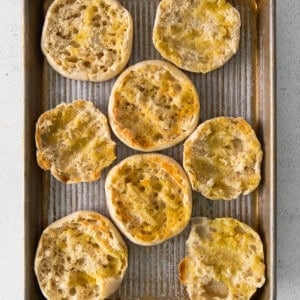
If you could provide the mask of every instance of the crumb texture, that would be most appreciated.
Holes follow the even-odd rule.
[[[191,189],[187,178],[180,166],[171,159],[162,155],[152,154],[138,155],[127,158],[111,170],[106,181],[106,192],[109,210],[112,218],[126,236],[135,242],[146,245],[157,244],[178,234],[185,228],[190,218],[191,212]]]
[[[197,92],[193,84],[181,71],[169,64],[162,61],[146,61],[129,68],[122,74],[115,84],[110,100],[109,118],[112,128],[117,136],[129,146],[142,151],[152,151],[169,147],[178,143],[188,136],[196,128],[199,117],[200,106]]]
[[[40,287],[47,299],[103,299],[115,291],[121,282],[127,267],[127,249],[125,244],[120,235],[110,221],[103,216],[93,212],[77,212],[66,217],[52,224],[44,230],[40,240],[35,259],[35,271]]]
[[[240,13],[225,0],[162,0],[159,5],[157,12],[153,35],[153,41],[156,48],[162,56],[170,61],[179,67],[189,71],[205,73],[217,68],[221,66],[229,60],[236,52],[238,48],[240,35]]]
[[[260,168],[263,154],[260,143],[250,125],[243,118],[234,118],[220,117],[203,122],[186,141],[184,145],[184,159],[183,164],[192,184],[193,189],[201,193],[206,197],[212,200],[229,200],[237,198],[241,194],[245,195],[256,189],[261,179]]]
[[[64,103],[59,105],[55,108],[46,112],[40,116],[36,126],[36,135],[37,159],[39,166],[46,170],[50,170],[52,174],[59,180],[66,183],[87,182],[97,180],[100,176],[103,169],[111,164],[115,158],[115,144],[111,139],[106,117],[90,102],[82,100],[77,100],[69,104]]]
[[[192,219],[192,228],[188,239],[186,243],[186,248],[187,256],[179,263],[179,278],[186,287],[191,300],[208,300],[212,299],[217,300],[234,300],[232,299],[248,300],[255,293],[256,289],[262,287],[265,281],[265,271],[263,246],[259,236],[254,230],[247,225],[234,219],[228,218],[219,218],[212,220],[200,217]]]
[[[132,36],[132,20],[128,11],[116,0],[55,0],[48,10],[43,31],[42,44],[42,48],[51,65],[64,76],[75,79],[82,80],[101,81],[111,78],[119,73],[125,66],[129,58],[131,52]]]

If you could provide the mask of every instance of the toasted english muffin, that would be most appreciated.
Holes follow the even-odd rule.
[[[91,101],[77,100],[70,104],[62,103],[55,108],[42,114],[37,121],[35,138],[37,150],[37,161],[39,166],[45,170],[50,170],[53,176],[62,182],[67,183],[87,182],[94,181],[100,178],[101,171],[112,163],[115,158],[115,144],[111,139],[110,133],[106,117],[99,110],[95,108]]]
[[[50,65],[58,72],[62,75],[69,78],[79,80],[85,80],[98,82],[110,79],[120,73],[127,63],[129,59],[131,52],[133,36],[133,24],[131,14],[116,0],[55,0],[48,9],[46,16],[42,34],[41,46],[42,50]]]
[[[186,287],[188,293],[191,300],[230,300],[237,299],[244,300],[249,299],[255,293],[256,289],[262,287],[265,281],[265,271],[263,247],[260,237],[251,227],[235,219],[229,218],[219,218],[212,220],[202,217],[192,218],[192,226],[190,234],[186,243],[186,250],[187,256],[179,263],[179,276],[180,280]]]
[[[162,0],[158,6],[153,33],[153,42],[155,47],[165,59],[169,60],[177,66],[188,71],[206,73],[222,66],[236,53],[239,45],[241,20],[240,22],[240,13],[225,0]]]
[[[89,211],[78,211],[63,218],[53,223],[44,230],[39,241],[36,253],[34,269],[42,292],[45,297],[50,300],[75,299],[79,300],[92,299],[103,299],[109,296],[116,291],[122,281],[127,268],[128,260],[127,247],[121,236],[112,223],[105,217],[100,214]]]
[[[261,179],[260,168],[263,155],[260,143],[250,125],[242,118],[219,117],[207,121],[201,124],[187,140],[184,144],[183,159],[183,165],[190,179],[193,189],[201,193],[210,200],[229,200],[237,198],[241,194],[246,195],[256,189]]]
[[[128,68],[122,73],[114,84],[109,102],[108,114],[111,127],[120,140],[128,146],[134,149],[147,152],[160,150],[168,148],[177,144],[183,140],[194,130],[198,123],[200,106],[197,92],[191,80],[183,73],[175,67],[168,63],[156,60],[150,60],[141,62]]]
[[[187,225],[191,216],[192,202],[191,188],[188,179],[180,165],[172,159],[166,156],[158,154],[145,154],[141,155],[135,155],[125,159],[109,171],[105,182],[106,200],[110,215],[113,220],[118,227],[128,239],[137,244],[145,246],[154,245],[162,242],[180,233]]]

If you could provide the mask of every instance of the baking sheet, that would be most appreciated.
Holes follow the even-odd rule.
[[[233,5],[240,11],[242,23],[239,52],[222,68],[204,75],[185,72],[194,82],[200,96],[201,108],[200,122],[218,116],[240,116],[245,118],[255,129],[263,146],[264,158],[262,173],[262,182],[258,190],[250,195],[241,197],[232,201],[208,201],[198,193],[193,193],[193,216],[206,216],[210,218],[228,216],[238,219],[248,224],[260,233],[264,243],[267,268],[266,273],[267,280],[265,286],[256,293],[255,299],[275,299],[275,198],[274,194],[275,174],[274,166],[275,160],[275,146],[274,83],[274,4],[272,0],[232,0]],[[104,172],[100,180],[93,183],[85,183],[73,185],[66,185],[57,181],[47,172],[40,170],[36,163],[34,137],[35,123],[40,114],[62,102],[70,102],[80,98],[91,101],[107,115],[107,105],[111,88],[115,79],[101,83],[84,82],[67,79],[52,70],[42,56],[39,45],[43,18],[43,1],[29,0],[24,2],[25,92],[25,279],[25,299],[42,299],[33,271],[33,264],[35,249],[42,230],[50,223],[72,212],[83,209],[94,210],[108,216],[105,203],[104,180],[108,170]],[[111,299],[186,299],[187,295],[178,280],[177,264],[184,256],[185,241],[189,232],[189,227],[182,234],[160,245],[149,247],[138,246],[126,240],[129,250],[129,265],[123,283]],[[152,44],[152,31],[158,0],[124,0],[120,2],[132,13],[134,21],[134,39],[133,50],[129,64],[150,59],[162,59]],[[126,147],[113,134],[113,138],[117,143],[117,159],[114,164],[126,157],[137,152]],[[182,159],[182,144],[160,152],[174,158],[181,163]]]

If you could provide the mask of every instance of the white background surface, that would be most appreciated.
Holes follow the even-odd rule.
[[[277,0],[277,170],[278,174],[277,205],[277,247],[278,251],[277,276],[278,283],[277,294],[277,299],[296,300],[300,299],[300,172],[300,30],[300,0]],[[22,51],[22,1],[16,0],[0,0],[0,89],[1,93],[0,104],[0,224],[0,300],[13,300],[23,299],[23,174],[23,96]]]

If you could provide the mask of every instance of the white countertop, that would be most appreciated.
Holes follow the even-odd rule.
[[[300,4],[300,0],[277,0],[277,179],[278,183],[277,194],[277,299],[300,300],[300,156]],[[1,1],[0,20],[0,75],[1,89],[0,112],[0,133],[1,137],[0,158],[0,196],[0,257],[1,261],[0,274],[0,299],[11,300],[23,299],[23,164],[23,101],[22,46],[22,2],[17,0]]]
[[[300,0],[277,0],[277,280],[278,282],[277,287],[278,299],[296,300],[300,300],[300,124],[299,120],[300,114]]]

